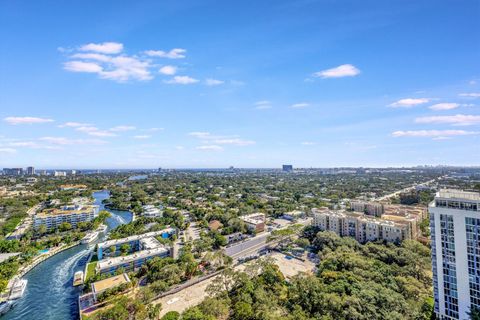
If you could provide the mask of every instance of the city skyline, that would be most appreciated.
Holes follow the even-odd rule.
[[[280,168],[283,163],[299,167],[377,167],[429,165],[480,165],[480,89],[479,42],[472,36],[479,27],[477,2],[430,1],[354,2],[313,1],[229,4],[213,1],[175,3],[150,1],[118,7],[110,1],[99,3],[89,1],[78,5],[67,3],[2,3],[0,13],[3,27],[0,32],[4,42],[0,49],[1,70],[0,105],[0,167],[77,168],[220,168],[232,166],[243,168]]]

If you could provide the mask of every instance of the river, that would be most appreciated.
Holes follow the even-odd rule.
[[[88,257],[89,253],[93,250],[93,246],[81,245],[62,252],[41,263],[23,277],[29,281],[24,296],[19,300],[15,307],[1,318],[7,320],[57,320],[78,319],[78,297],[82,290],[72,286],[73,276],[76,271],[84,270]],[[111,217],[107,219],[106,223],[109,229],[115,228],[116,226],[130,222],[132,218],[132,213],[125,211],[107,210],[101,202],[109,197],[108,191],[94,192],[95,204],[100,205],[100,210],[106,210],[111,213]]]

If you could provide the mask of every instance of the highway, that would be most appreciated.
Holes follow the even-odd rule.
[[[423,183],[418,184],[399,190],[387,195],[381,197],[376,199],[378,201],[388,200],[389,199],[399,195],[402,193],[405,193],[410,191],[415,190],[416,187],[421,186],[427,186],[435,182],[440,178],[436,179],[433,179]]]

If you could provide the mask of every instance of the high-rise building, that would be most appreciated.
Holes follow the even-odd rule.
[[[23,173],[23,169],[21,168],[3,168],[3,171],[5,175],[18,176],[22,175]]]
[[[434,311],[439,319],[469,319],[469,313],[474,308],[480,308],[480,193],[446,189],[438,192],[433,202],[429,206],[431,235],[432,263],[434,296]]]
[[[293,170],[293,166],[291,165],[283,165],[282,168],[283,171],[286,172],[292,172]]]
[[[26,172],[27,175],[35,175],[35,168],[33,167],[27,167]]]

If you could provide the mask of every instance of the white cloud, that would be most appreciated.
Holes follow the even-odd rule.
[[[143,131],[149,132],[153,132],[162,131],[165,129],[163,128],[159,128],[156,127],[152,128],[144,129]]]
[[[221,151],[224,149],[220,146],[216,145],[205,145],[203,146],[197,146],[196,148],[197,150],[212,151]]]
[[[116,136],[116,134],[108,131],[98,129],[98,128],[91,126],[87,126],[85,127],[79,127],[75,129],[78,131],[83,132],[87,134],[92,136],[103,137],[111,137]]]
[[[204,143],[218,145],[224,145],[245,146],[252,145],[256,143],[255,141],[242,139],[235,135],[231,136],[219,136],[213,135],[208,132],[192,132],[188,134],[199,139]]]
[[[474,98],[478,98],[480,97],[480,93],[460,93],[459,96],[464,97]]]
[[[70,58],[75,60],[64,63],[64,69],[68,71],[77,72],[96,73],[100,78],[104,79],[113,80],[119,82],[125,82],[129,80],[137,80],[144,81],[153,79],[150,70],[152,66],[148,60],[143,60],[135,56],[119,55],[108,55],[97,53],[77,53],[70,56]]]
[[[173,79],[164,81],[165,83],[172,84],[180,84],[184,85],[191,84],[199,82],[199,80],[193,78],[188,76],[175,76]]]
[[[307,145],[305,146],[315,145],[316,143],[315,142],[305,141],[306,142],[302,142],[301,145]]]
[[[351,77],[360,74],[360,70],[354,66],[350,64],[345,64],[337,67],[317,72],[313,74],[314,77],[329,78]]]
[[[306,108],[307,107],[311,105],[308,103],[303,102],[301,103],[297,103],[290,106],[291,108],[298,109]]]
[[[112,128],[108,129],[111,131],[116,132],[121,132],[134,130],[137,128],[134,126],[128,126],[122,125],[124,126],[116,126]]]
[[[71,139],[63,137],[50,137],[49,136],[45,137],[39,138],[39,140],[58,145],[76,145],[80,144],[85,145],[102,145],[108,143],[107,141],[96,139]]]
[[[271,109],[272,107],[272,105],[270,101],[266,100],[261,100],[263,101],[258,101],[253,105],[257,106],[255,108],[259,110]]]
[[[132,137],[135,139],[147,139],[151,138],[151,135],[136,135]]]
[[[415,131],[396,131],[392,133],[392,137],[431,137],[433,138],[457,136],[471,135],[478,134],[478,132],[459,130],[417,130]]]
[[[145,51],[145,54],[149,56],[155,57],[159,57],[173,59],[179,59],[184,58],[186,57],[185,52],[186,54],[186,49],[176,48],[166,52],[167,51],[155,50],[149,50]]]
[[[422,104],[428,103],[431,99],[425,98],[404,98],[406,99],[401,99],[389,105],[390,107],[397,108],[409,108]]]
[[[80,47],[80,51],[90,51],[103,53],[108,54],[117,54],[123,51],[123,45],[122,43],[110,42],[104,42],[102,43],[91,43],[84,45]]]
[[[461,105],[457,103],[438,103],[440,104],[436,104],[429,107],[429,109],[434,110],[449,110],[458,108]]]
[[[161,67],[159,70],[160,73],[166,75],[175,75],[177,71],[177,67],[169,65],[168,65]]]
[[[71,122],[67,122],[63,124],[58,126],[59,127],[61,128],[68,127],[74,128],[79,127],[91,126],[91,125],[87,123]]]
[[[75,61],[69,61],[65,63],[64,64],[64,69],[68,71],[74,72],[95,73],[100,73],[104,70],[103,69],[99,64],[91,62]]]
[[[175,146],[175,149],[178,150],[183,150],[186,149],[182,146]]]
[[[205,138],[210,136],[212,135],[208,132],[191,132],[187,135],[193,136],[199,138]]]
[[[10,154],[14,154],[18,151],[16,149],[10,148],[0,148],[0,153]]]
[[[480,115],[470,115],[456,114],[458,115],[440,116],[434,116],[420,117],[415,119],[415,123],[432,123],[449,124],[462,126],[480,124]]]
[[[229,139],[216,139],[212,140],[213,143],[218,144],[234,145],[239,146],[245,146],[255,144],[255,141],[239,139],[240,138],[233,138]]]
[[[219,85],[224,84],[224,81],[221,80],[208,78],[208,79],[205,80],[205,84],[208,86],[215,86]]]
[[[12,125],[29,124],[37,124],[53,122],[54,121],[53,119],[34,117],[8,117],[4,118],[4,121]]]

